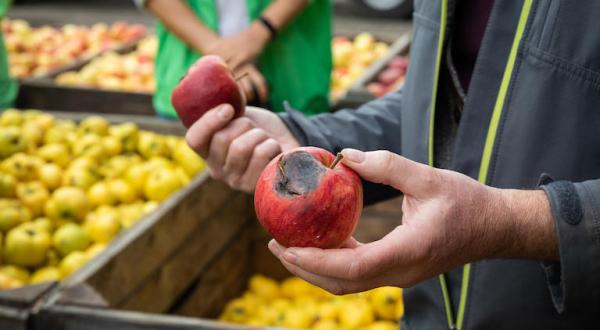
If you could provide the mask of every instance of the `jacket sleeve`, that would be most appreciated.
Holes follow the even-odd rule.
[[[286,112],[279,115],[293,134],[297,138],[301,145],[321,147],[334,153],[338,152],[345,148],[352,148],[365,151],[380,150],[388,150],[401,155],[400,127],[401,119],[401,104],[402,92],[398,91],[376,100],[367,103],[355,110],[349,109],[340,110],[334,113],[327,113],[308,117],[293,109],[285,103]],[[399,192],[389,187],[363,181],[365,204],[370,204],[399,195]]]
[[[560,259],[560,263],[544,263],[544,268],[554,304],[559,313],[570,311],[574,312],[580,308],[600,310],[600,180],[592,180],[578,183],[559,181],[553,182],[542,187],[548,196],[553,214],[554,222],[558,238]]]

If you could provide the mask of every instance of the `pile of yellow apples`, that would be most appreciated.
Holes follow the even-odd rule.
[[[341,36],[334,37],[332,44],[333,68],[331,75],[331,88],[330,97],[332,101],[339,100],[365,72],[368,67],[373,63],[384,56],[389,51],[389,46],[385,42],[377,41],[373,35],[366,32],[356,35],[354,39]]]
[[[154,68],[154,59],[157,47],[157,40],[156,36],[150,36],[141,40],[135,51],[127,54],[119,54],[115,52],[108,52],[94,59],[88,64],[78,71],[69,71],[58,75],[55,80],[57,84],[69,86],[78,86],[130,92],[137,92],[150,93],[154,92],[155,87]]]
[[[262,275],[255,275],[250,278],[247,291],[243,295],[228,302],[219,318],[221,321],[256,326],[269,326],[299,329],[330,330],[400,330],[398,321],[405,311],[402,299],[402,289],[395,287],[382,287],[361,293],[338,296],[333,295],[297,277],[291,277],[284,280],[280,283]]]
[[[8,109],[0,114],[0,290],[48,281],[58,281],[68,276],[103,250],[111,240],[153,210],[170,195],[186,185],[205,166],[203,160],[192,151],[181,137],[162,135],[140,129],[135,123],[110,124],[101,116],[90,116],[77,123],[71,120],[59,119],[41,111]]]
[[[135,41],[146,35],[146,28],[142,25],[123,22],[116,22],[111,25],[98,23],[90,27],[70,24],[57,28],[49,26],[31,27],[27,21],[16,19],[7,19],[2,20],[2,29],[6,47],[8,52],[10,72],[13,77],[20,78],[42,75],[52,70],[87,56],[93,56],[101,52],[112,49],[126,43]]]

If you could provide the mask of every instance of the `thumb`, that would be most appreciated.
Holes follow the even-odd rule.
[[[382,150],[368,152],[364,152],[353,149],[345,149],[341,152],[344,157],[343,163],[354,170],[364,179],[371,182],[385,184],[401,191],[406,194],[413,195],[418,195],[430,191],[436,184],[437,174],[435,168],[415,162],[391,152]]]

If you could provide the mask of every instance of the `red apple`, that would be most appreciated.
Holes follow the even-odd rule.
[[[385,85],[390,85],[392,84],[403,75],[403,73],[402,69],[396,68],[387,68],[378,75],[378,81]]]
[[[388,67],[393,68],[397,68],[403,70],[403,72],[405,72],[408,66],[408,61],[406,57],[398,56],[396,56],[389,61]]]
[[[303,147],[288,151],[274,158],[263,171],[257,182],[254,199],[256,214],[261,225],[281,244],[285,246],[332,248],[340,247],[352,234],[356,226],[362,210],[362,187],[360,178],[353,170],[341,163],[330,168],[335,159],[334,155],[323,149],[312,147]]]
[[[209,110],[219,105],[227,103],[232,105],[235,111],[234,117],[239,117],[243,115],[246,103],[244,95],[227,65],[220,57],[213,55],[208,55],[200,58],[188,71],[173,91],[171,97],[171,101],[173,106],[185,127],[188,128]]]
[[[367,85],[367,90],[372,94],[378,97],[380,97],[386,94],[387,90],[387,86],[379,82],[372,82]]]

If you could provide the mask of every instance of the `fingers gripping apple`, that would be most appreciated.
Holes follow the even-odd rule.
[[[332,248],[340,247],[352,234],[356,226],[362,210],[362,186],[359,176],[352,170],[341,163],[330,168],[335,159],[334,155],[323,149],[312,147],[303,147],[290,150],[274,158],[263,171],[257,182],[254,199],[256,214],[262,226],[281,244],[285,246]]]
[[[222,104],[231,104],[235,111],[234,118],[242,116],[244,113],[246,102],[245,98],[231,71],[223,60],[219,56],[213,55],[207,55],[200,58],[188,71],[173,91],[171,98],[171,102],[184,126],[188,128],[208,111]]]

